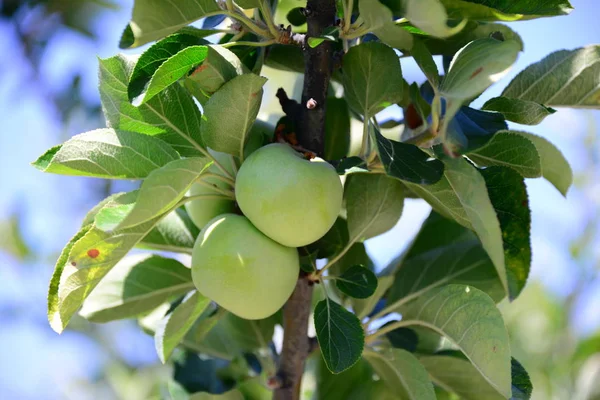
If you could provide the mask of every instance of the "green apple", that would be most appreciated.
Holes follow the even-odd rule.
[[[194,245],[192,256],[192,275],[193,281],[199,292],[234,314],[244,319],[260,319],[268,317],[278,311],[288,299],[294,289],[299,273],[299,260],[297,250],[280,244],[270,239],[257,230],[246,217],[233,214],[224,214],[213,219],[203,228]]]
[[[243,163],[238,173],[235,186],[236,199],[240,208],[246,217],[263,233],[272,239],[286,246],[293,247],[305,246],[321,238],[331,227],[338,216],[342,205],[343,189],[340,179],[333,167],[321,159],[307,160],[287,144],[274,143],[258,149]]]
[[[208,221],[219,215],[233,212],[235,208],[235,204],[233,200],[214,198],[216,199],[200,199],[191,201],[185,204],[186,211],[196,226],[200,229],[205,226]],[[200,178],[202,183],[194,183],[188,192],[188,196],[197,196],[202,195],[211,196],[220,196],[219,192],[207,185],[214,185],[219,189],[230,191],[232,188],[228,183],[213,177]],[[209,152],[232,176],[235,175],[235,167],[233,157],[230,155],[209,149]],[[208,167],[208,172],[214,174],[223,175],[222,171],[215,165]]]

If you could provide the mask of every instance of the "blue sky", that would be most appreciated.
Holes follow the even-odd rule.
[[[79,117],[63,128],[51,106],[47,103],[45,91],[56,91],[67,85],[74,72],[83,75],[81,94],[89,104],[98,104],[96,56],[107,57],[117,53],[118,38],[130,15],[131,1],[124,1],[123,10],[105,12],[92,28],[101,38],[99,44],[65,30],[52,41],[44,57],[40,78],[48,85],[41,89],[25,65],[10,25],[0,23],[0,72],[0,220],[19,210],[23,218],[23,228],[27,239],[39,256],[35,262],[21,264],[8,256],[0,254],[0,341],[4,346],[0,360],[0,397],[25,399],[64,398],[69,375],[88,379],[96,375],[107,360],[98,345],[81,333],[68,331],[58,337],[47,325],[45,314],[47,286],[55,258],[61,247],[75,232],[86,211],[98,201],[98,183],[89,179],[44,175],[28,164],[47,149],[75,134],[98,127]],[[533,263],[532,278],[541,281],[556,295],[565,296],[572,290],[577,273],[593,270],[592,247],[587,261],[573,262],[569,250],[569,242],[581,235],[586,222],[598,214],[600,202],[600,173],[596,171],[596,182],[583,189],[572,188],[565,200],[549,183],[539,180],[528,182],[533,220]],[[514,75],[531,63],[558,49],[569,49],[600,42],[600,6],[593,0],[574,0],[575,11],[569,16],[509,24],[523,37],[525,49],[509,76],[494,86],[478,104],[498,94]],[[538,126],[526,129],[547,138],[560,147],[577,173],[590,168],[588,152],[583,142],[589,130],[600,127],[600,112],[562,109]],[[383,266],[398,254],[415,233],[429,208],[420,201],[408,200],[402,220],[393,230],[368,242],[368,250],[379,266]],[[112,324],[102,328],[108,336],[123,335],[116,346],[134,366],[156,361],[152,339],[125,324]],[[583,334],[591,332],[600,325],[600,279],[593,273],[579,306],[574,326]],[[411,63],[405,63],[404,72],[407,81],[422,81],[423,77]],[[598,158],[600,151],[597,147],[590,151]],[[600,248],[600,238],[595,238],[595,249]],[[56,368],[56,360],[60,360],[60,368]]]

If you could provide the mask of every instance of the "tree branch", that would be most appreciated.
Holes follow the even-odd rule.
[[[281,382],[281,386],[275,390],[273,398],[277,400],[298,400],[300,396],[300,390],[305,361],[313,345],[308,337],[308,326],[311,309],[311,301],[313,289],[313,283],[306,279],[305,273],[300,275],[294,291],[284,307],[284,333],[283,346],[277,376]],[[333,50],[332,43],[325,41],[315,48],[311,48],[306,41],[303,48],[305,63],[305,72],[301,108],[301,119],[297,134],[299,144],[321,156],[324,154],[325,132],[325,102],[333,65]],[[335,24],[335,0],[308,0],[305,13],[307,18],[307,33],[306,38],[320,36],[324,29]],[[283,105],[287,101],[280,97]],[[310,99],[312,104],[306,107]]]

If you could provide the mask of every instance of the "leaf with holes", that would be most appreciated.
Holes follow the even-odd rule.
[[[401,182],[382,174],[362,173],[353,173],[348,176],[345,186],[344,197],[346,202],[348,226],[350,241],[354,242],[365,240],[385,232],[392,228],[398,221],[402,213],[404,201],[404,188]]]
[[[368,298],[370,296],[375,292],[378,283],[377,278],[373,272],[361,265],[355,265],[346,270],[340,276],[335,278],[336,284],[339,290],[351,297],[362,299]]]
[[[517,123],[527,125],[536,125],[542,122],[544,118],[556,112],[554,109],[532,101],[505,97],[496,97],[489,100],[482,106],[482,110],[493,111],[501,113],[507,120]]]
[[[182,302],[173,309],[158,325],[154,335],[156,351],[163,364],[165,363],[175,348],[181,341],[197,319],[209,305],[211,300],[203,296],[198,292],[194,290],[186,295]]]
[[[600,108],[600,45],[594,45],[572,50],[561,50],[553,53],[537,63],[531,65],[516,76],[502,93],[502,96],[521,100],[530,101],[552,107]]]
[[[99,129],[77,135],[73,137],[61,145],[51,148],[34,162],[33,166],[45,172],[67,175],[83,176],[116,179],[142,179],[149,175],[152,171],[180,158],[176,151],[172,147],[160,140],[144,135],[132,132],[118,131],[111,129]]]
[[[261,103],[263,92],[262,88],[267,79],[250,73],[235,77],[226,83],[209,99],[204,108],[203,122],[201,126],[202,137],[207,145],[214,150],[231,154],[237,157],[243,157],[243,150],[247,140],[249,132],[256,118]]]
[[[331,300],[327,299],[319,302],[316,307],[314,313],[314,322],[318,340],[323,357],[328,369],[334,373],[339,373],[351,367],[360,359],[364,345],[364,332],[360,322],[356,316],[340,305]]]
[[[425,369],[419,362],[416,357],[407,351],[395,348],[389,348],[376,351],[365,351],[364,357],[371,365],[380,378],[399,398],[406,399],[432,400],[436,399],[433,386]]]
[[[188,158],[186,159],[176,160],[153,172],[144,181],[140,189],[137,201],[131,210],[120,223],[119,229],[129,227],[143,223],[151,219],[161,216],[167,211],[174,207],[185,195],[191,186],[205,171],[212,164],[207,158]]]
[[[492,299],[484,293],[474,287],[452,284],[429,292],[408,305],[401,310],[406,326],[416,325],[426,327],[450,339],[454,345],[462,351],[489,384],[506,398],[510,397],[511,391],[511,364],[509,339],[502,316]]]
[[[134,256],[124,259],[103,278],[83,304],[80,315],[92,322],[105,322],[133,317],[151,311],[170,299],[184,294],[194,289],[190,269],[175,260],[166,258],[156,255],[147,255],[140,257]]]
[[[100,67],[99,76],[99,87],[103,110],[109,127],[114,129],[135,132],[156,137],[168,143],[183,156],[192,157],[206,154],[200,134],[200,128],[201,114],[188,92],[183,88],[177,85],[173,85],[146,103],[138,107],[133,106],[128,99],[127,86],[136,62],[136,57],[121,54],[111,58],[99,60]]]

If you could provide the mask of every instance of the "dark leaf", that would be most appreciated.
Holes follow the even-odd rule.
[[[386,334],[386,335],[392,346],[396,348],[400,348],[406,350],[410,352],[415,352],[417,348],[419,342],[419,338],[417,334],[413,329],[409,328],[398,328]],[[390,322],[384,326],[394,323]]]
[[[373,272],[361,265],[355,265],[346,270],[342,275],[336,278],[336,284],[339,290],[351,297],[362,299],[367,298],[373,294],[377,287],[377,278]]]

